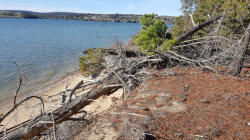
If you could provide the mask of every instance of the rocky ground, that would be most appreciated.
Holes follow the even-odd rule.
[[[249,69],[245,69],[246,73],[242,76],[245,78],[236,78],[229,76],[223,74],[223,70],[217,73],[206,71],[201,69],[187,68],[175,67],[177,68],[168,69],[158,72],[154,72],[153,76],[149,78],[146,82],[127,96],[123,102],[118,98],[113,97],[112,100],[114,103],[109,109],[97,115],[93,116],[89,114],[86,118],[88,121],[77,122],[69,121],[59,125],[57,133],[59,139],[90,140],[95,139],[97,140],[102,139],[111,140],[109,139],[130,140],[156,140],[177,139],[193,140],[218,139],[237,139],[246,140],[250,138],[250,90]]]

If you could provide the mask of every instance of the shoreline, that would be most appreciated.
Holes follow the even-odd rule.
[[[77,83],[81,81],[80,77],[80,73],[74,73],[76,74],[69,75],[64,77],[57,81],[59,81],[60,82],[53,85],[49,88],[41,90],[39,93],[34,94],[34,92],[33,91],[32,95],[37,96],[43,98],[44,106],[44,112],[52,111],[60,106],[61,106],[61,97],[58,93],[65,90],[66,85],[68,85],[68,83],[71,83],[68,88],[70,89],[74,87]],[[34,98],[31,99],[18,106],[18,108],[14,111],[1,123],[0,130],[1,131],[5,129],[5,125],[7,129],[12,127],[19,124],[19,123],[27,121],[27,120],[35,118],[37,116],[39,116],[41,109],[40,105],[41,105],[40,101]],[[0,103],[0,114],[3,114],[10,110],[13,106],[13,102],[14,102],[13,98],[9,98],[9,99],[4,101]],[[18,97],[17,98],[17,103],[29,96],[31,96],[31,93],[27,94],[23,94]]]
[[[38,96],[42,98],[43,98],[44,106],[44,112],[49,112],[54,110],[61,106],[61,101],[62,97],[59,93],[63,91],[65,91],[66,86],[68,85],[68,89],[72,89],[81,81],[83,76],[78,72],[71,75],[65,77],[58,83],[52,87],[48,89],[45,89],[35,96]],[[28,120],[36,118],[41,112],[41,104],[39,100],[33,98],[21,104],[15,111],[14,111],[2,122],[0,127],[0,131],[2,131],[6,128],[10,128]],[[94,102],[84,108],[84,110],[88,112],[88,114],[92,115],[96,115],[109,109],[113,105],[114,101],[113,102],[112,98],[121,99],[123,91],[124,90],[120,89],[114,93],[113,94],[108,96],[106,95],[99,98]],[[0,114],[4,114],[5,113],[13,107],[13,98],[12,98],[0,103]],[[86,89],[86,90],[75,93],[76,97],[82,96],[83,95],[89,91],[91,89]],[[22,95],[17,98],[17,102],[18,102],[22,99],[26,99],[25,98],[30,95]],[[92,78],[86,77],[84,78],[88,79]],[[69,94],[68,92],[67,95]]]
[[[65,75],[58,79],[54,79],[54,81],[53,82],[48,84],[44,83],[45,84],[40,86],[42,87],[31,89],[30,91],[26,91],[26,92],[20,94],[17,98],[17,102],[30,96],[44,96],[44,94],[54,94],[50,91],[54,91],[59,93],[61,89],[63,91],[65,89],[65,85],[66,87],[68,80],[74,83],[77,82],[73,80],[75,76],[80,76],[80,73],[75,71],[75,72],[70,73]],[[4,97],[0,99],[1,103],[0,104],[0,111],[1,113],[3,109],[1,108],[10,108],[14,105],[11,104],[14,102],[14,95],[12,96]],[[62,89],[62,86],[64,86],[64,89]],[[5,107],[8,106],[10,107]]]

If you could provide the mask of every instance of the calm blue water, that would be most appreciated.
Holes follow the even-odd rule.
[[[106,47],[112,44],[115,37],[124,42],[133,34],[137,33],[140,28],[140,24],[126,23],[116,23],[94,22],[83,21],[63,20],[30,19],[16,19],[0,18],[0,100],[4,97],[8,97],[13,95],[16,89],[18,82],[18,70],[13,62],[16,61],[20,66],[26,77],[22,91],[23,92],[44,86],[51,83],[57,79],[59,79],[77,69],[78,63],[78,58],[83,50],[89,48]]]

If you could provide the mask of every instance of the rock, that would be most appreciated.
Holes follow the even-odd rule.
[[[144,139],[145,140],[156,140],[156,137],[150,134],[146,133]]]
[[[208,99],[200,99],[200,103],[205,103],[209,104],[210,102],[210,100]]]
[[[182,99],[180,100],[183,102],[185,102],[187,100],[188,94],[184,93],[180,93],[182,94],[178,94],[177,97]]]
[[[190,87],[188,84],[184,86],[184,91],[187,92],[188,92],[188,91]]]
[[[226,97],[227,100],[235,96],[235,94],[231,94],[227,96]]]
[[[250,97],[250,92],[247,92],[243,93],[244,96],[246,96]]]
[[[184,134],[182,133],[176,133],[175,136],[179,138],[184,138]]]
[[[154,76],[159,77],[165,77],[172,76],[176,76],[176,73],[174,71],[170,70],[165,70],[160,73]]]
[[[170,76],[176,76],[176,73],[173,71],[168,71],[167,75]]]
[[[221,136],[223,132],[221,130],[217,129],[216,128],[213,132],[212,130],[212,134],[211,132],[212,136],[217,137]]]
[[[246,125],[250,126],[250,122],[246,122]]]

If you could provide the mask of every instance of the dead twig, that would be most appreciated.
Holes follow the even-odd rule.
[[[24,75],[21,70],[21,69],[17,63],[18,62],[14,62],[17,68],[18,68],[19,74],[19,84],[17,89],[15,93],[14,100],[14,107],[16,104],[16,99],[17,97],[22,84]]]
[[[53,134],[54,140],[57,140],[56,135],[56,125],[54,117],[53,111],[50,112],[52,118],[53,126]]]
[[[44,103],[42,98],[37,96],[31,96],[29,97],[28,97],[18,103],[10,110],[0,118],[0,123],[10,114],[19,106],[23,103],[33,98],[39,99],[41,103],[41,116],[44,112]]]
[[[74,94],[77,89],[79,89],[79,88],[83,83],[83,81],[82,81],[78,83],[73,89],[70,93],[69,100],[69,102],[71,102],[73,94]]]

